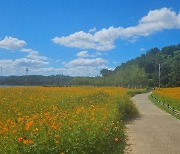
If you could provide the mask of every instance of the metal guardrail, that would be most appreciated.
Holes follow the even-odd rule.
[[[175,107],[171,107],[170,105],[165,103],[166,102],[162,102],[155,97],[155,96],[151,94],[151,97],[155,100],[157,100],[155,101],[162,105],[169,109],[169,110],[173,111],[175,115],[179,116],[180,115],[179,111],[175,110]]]

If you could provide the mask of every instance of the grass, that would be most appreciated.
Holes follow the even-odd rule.
[[[150,94],[149,96],[149,100],[150,100],[158,107],[162,110],[170,114],[176,118],[176,119],[180,120],[180,115],[177,115],[171,110],[157,102]]]
[[[87,87],[17,87],[15,88],[0,88],[0,114],[2,118],[0,120],[0,153],[49,153],[62,153],[60,154],[69,153],[99,153],[97,154],[106,153],[122,153],[126,144],[125,140],[126,138],[124,131],[124,124],[128,116],[136,115],[138,112],[134,104],[130,100],[127,89],[116,87],[105,87],[101,88]]]
[[[175,108],[176,110],[180,111],[180,87],[175,87],[177,88],[165,88],[157,89],[153,91],[153,95],[160,101],[170,105],[170,106]]]

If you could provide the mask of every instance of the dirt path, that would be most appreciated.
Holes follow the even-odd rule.
[[[146,94],[141,94],[137,95],[131,99],[136,103],[136,104],[140,112],[141,116],[134,121],[130,122],[127,126],[127,131],[129,138],[128,143],[129,141],[130,146],[128,148],[125,153],[136,154],[180,154],[180,121],[171,116],[167,113],[161,110],[148,100],[148,96],[150,93]]]

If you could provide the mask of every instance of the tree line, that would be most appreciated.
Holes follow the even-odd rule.
[[[147,87],[147,86],[152,87],[158,87],[159,81],[158,75],[159,73],[159,63],[161,66],[161,75],[160,79],[161,83],[161,87],[175,87],[180,86],[180,44],[176,45],[167,46],[161,49],[155,48],[150,49],[150,50],[138,57],[121,64],[121,65],[116,67],[114,70],[102,69],[100,72],[102,76],[90,77],[73,77],[61,75],[44,76],[38,75],[18,76],[0,77],[0,84],[3,85],[7,84],[8,85],[29,85],[60,86],[84,85],[99,86],[119,86],[132,88]]]

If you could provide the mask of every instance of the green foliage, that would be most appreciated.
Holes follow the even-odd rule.
[[[4,77],[0,77],[0,85],[27,85],[31,86],[38,85],[58,85],[60,86],[67,85],[71,84],[72,77],[60,75],[45,76],[37,75],[30,75],[26,76],[14,76]]]
[[[176,87],[180,86],[180,44],[177,45],[164,47],[161,50],[157,48],[154,48],[148,51],[147,52],[146,54],[142,54],[141,56],[131,60],[125,63],[120,66],[116,67],[117,68],[113,71],[118,73],[120,71],[124,68],[128,68],[128,67],[133,65],[137,66],[145,71],[147,78],[146,86],[153,87],[157,87],[158,85],[158,78],[159,64],[161,64],[161,87]]]
[[[128,94],[132,97],[137,94],[140,94],[145,93],[149,90],[147,89],[128,89],[130,90],[126,93]]]
[[[103,68],[100,72],[101,75],[103,76],[107,76],[111,74],[112,74],[112,70],[104,69]]]

